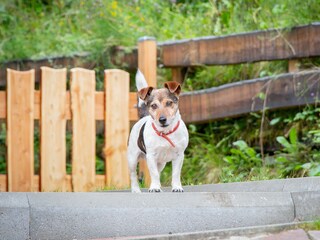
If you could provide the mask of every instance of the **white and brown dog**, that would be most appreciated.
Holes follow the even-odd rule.
[[[130,171],[131,183],[131,191],[137,193],[141,192],[138,182],[136,169],[139,158],[146,159],[151,178],[151,184],[148,192],[161,192],[160,174],[167,162],[172,161],[172,192],[183,192],[180,178],[182,166],[184,158],[184,152],[189,142],[187,129],[181,118],[178,107],[179,95],[181,91],[181,87],[179,83],[173,81],[165,83],[163,89],[158,89],[148,86],[143,74],[138,70],[136,77],[136,85],[138,90],[139,102],[139,108],[147,110],[144,115],[133,127],[130,134],[128,145],[128,163]]]

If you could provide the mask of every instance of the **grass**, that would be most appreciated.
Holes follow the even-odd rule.
[[[311,222],[300,224],[299,227],[300,228],[304,229],[306,231],[320,231],[320,219],[312,222]]]
[[[220,35],[273,28],[290,28],[296,25],[308,24],[319,20],[320,7],[317,0],[310,0],[306,2],[285,0],[280,1],[272,0],[265,1],[261,0],[216,1],[212,0],[200,1],[186,0],[182,1],[156,0],[133,1],[120,0],[105,1],[63,0],[55,1],[49,0],[3,0],[0,4],[0,36],[2,40],[0,46],[0,62],[16,59],[44,57],[50,55],[71,55],[76,52],[88,52],[93,54],[96,58],[105,52],[112,45],[135,46],[138,38],[146,35],[156,37],[158,41],[162,41],[214,35]]]

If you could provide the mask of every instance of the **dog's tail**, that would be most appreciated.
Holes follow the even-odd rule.
[[[136,85],[137,90],[139,91],[144,88],[148,87],[147,81],[146,80],[142,72],[138,69],[135,79]],[[138,113],[140,118],[141,118],[148,115],[147,107],[143,100],[139,98],[138,99]]]
[[[142,72],[138,69],[137,71],[135,81],[136,79],[136,86],[138,91],[139,91],[144,88],[148,87],[148,86],[147,82]]]

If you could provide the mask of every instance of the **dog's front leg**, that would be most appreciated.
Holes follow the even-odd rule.
[[[182,154],[178,156],[176,160],[172,161],[172,192],[182,192],[184,191],[181,184],[181,178],[180,180],[182,165],[183,165],[184,155]]]
[[[158,170],[158,166],[155,158],[151,155],[147,154],[147,163],[151,179],[151,184],[149,190],[149,192],[161,192],[160,174]]]

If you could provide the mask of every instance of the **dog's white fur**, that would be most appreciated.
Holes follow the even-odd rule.
[[[167,162],[172,161],[172,192],[183,192],[180,178],[182,165],[184,158],[184,152],[189,142],[188,132],[186,127],[180,116],[179,110],[177,110],[174,116],[170,119],[168,119],[168,126],[162,127],[156,119],[154,119],[149,115],[142,118],[133,126],[130,135],[128,145],[128,163],[130,172],[131,184],[131,191],[135,193],[140,193],[141,191],[138,183],[136,170],[138,161],[141,158],[146,159],[151,179],[151,184],[148,192],[157,192],[161,191],[160,174]],[[167,133],[173,130],[180,120],[180,124],[177,130],[168,136],[176,147],[171,146],[169,142],[162,137],[158,136],[152,126],[153,122],[160,132]],[[146,154],[143,153],[138,146],[137,142],[141,127],[145,122],[144,135],[144,140],[146,148]],[[138,91],[144,88],[148,87],[147,83],[142,73],[138,70],[136,77],[136,84]],[[139,98],[139,106],[143,105],[143,100]],[[156,92],[160,90],[152,90]]]

